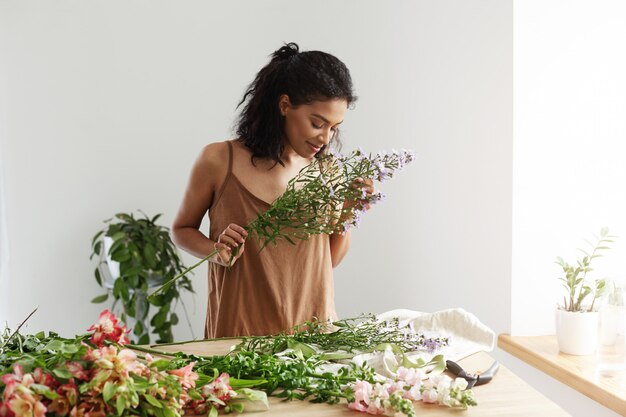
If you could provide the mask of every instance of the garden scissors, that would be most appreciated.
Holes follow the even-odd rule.
[[[466,372],[462,367],[455,362],[450,360],[446,360],[447,369],[449,371],[458,377],[465,379],[468,383],[467,389],[471,389],[472,387],[488,383],[493,377],[497,372],[499,368],[499,364],[496,360],[485,372],[470,373]]]

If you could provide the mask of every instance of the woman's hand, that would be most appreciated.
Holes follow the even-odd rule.
[[[218,236],[218,238],[214,245],[218,252],[217,256],[214,258],[214,262],[230,268],[243,253],[245,248],[245,241],[248,235],[247,231],[242,227],[236,224],[232,223]]]
[[[343,213],[351,217],[352,213],[352,209],[356,208],[364,211],[369,210],[371,206],[369,202],[369,198],[375,193],[375,189],[374,184],[372,179],[366,178],[367,179],[358,178],[351,184],[351,188],[355,190],[361,190],[359,191],[354,191],[357,195],[361,194],[363,198],[358,198],[355,200],[345,200],[343,207]]]

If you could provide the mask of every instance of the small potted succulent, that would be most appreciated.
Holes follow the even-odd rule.
[[[168,228],[157,224],[160,214],[151,218],[142,212],[144,218],[136,218],[133,214],[120,213],[105,221],[108,225],[93,237],[91,258],[97,257],[98,263],[95,269],[95,277],[98,284],[107,290],[105,294],[95,297],[91,302],[102,303],[112,296],[114,300],[112,308],[121,307],[120,317],[128,327],[133,329],[132,336],[133,342],[140,344],[150,343],[150,325],[154,334],[158,335],[157,343],[173,342],[172,326],[178,323],[178,317],[174,310],[177,303],[181,303],[186,314],[180,295],[183,290],[194,292],[189,278],[184,276],[174,285],[169,285],[158,296],[147,299],[148,288],[160,285],[185,270],[175,246],[170,237]],[[149,315],[151,304],[157,310],[153,315]]]
[[[564,353],[575,355],[589,355],[596,351],[598,336],[598,323],[597,300],[605,291],[607,280],[603,279],[589,280],[588,273],[592,271],[591,264],[594,259],[602,256],[601,252],[608,249],[608,244],[612,243],[614,236],[609,235],[608,228],[603,228],[596,238],[596,243],[587,242],[589,246],[589,250],[579,249],[583,255],[577,260],[574,266],[564,261],[561,257],[557,257],[556,263],[562,267],[563,275],[559,278],[567,292],[563,300],[563,304],[558,306],[556,313],[556,330],[559,350]]]

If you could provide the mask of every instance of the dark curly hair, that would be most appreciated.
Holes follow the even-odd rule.
[[[358,98],[354,95],[352,82],[349,71],[345,64],[331,54],[319,51],[306,51],[300,52],[297,43],[289,43],[272,53],[270,62],[258,72],[254,80],[248,87],[237,108],[246,103],[236,121],[236,129],[237,139],[248,147],[252,152],[252,164],[255,158],[268,158],[284,166],[280,158],[284,147],[284,121],[278,108],[279,97],[286,93],[293,105],[309,104],[314,101],[324,101],[338,98],[345,99],[350,107]],[[339,142],[338,130],[332,139],[336,146]]]

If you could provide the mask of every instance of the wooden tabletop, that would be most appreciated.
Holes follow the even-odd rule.
[[[421,417],[452,415],[466,417],[478,416],[483,417],[501,416],[514,417],[553,417],[570,416],[566,412],[504,367],[500,366],[499,371],[490,383],[473,388],[479,405],[464,411],[453,409],[447,407],[421,403],[414,403],[417,414]],[[345,403],[334,405],[310,403],[306,401],[299,401],[283,402],[280,398],[270,397],[270,409],[261,415],[266,416],[291,416],[295,417],[332,416],[357,416],[356,412],[349,410]],[[237,344],[238,340],[204,341],[187,343],[183,345],[173,345],[153,346],[154,349],[170,352],[182,352],[203,355],[219,355],[227,353],[232,345]],[[494,361],[488,354],[480,352],[462,360],[458,363],[468,372],[474,372],[487,369]]]
[[[501,334],[498,339],[498,346],[502,349],[582,393],[598,402],[622,415],[626,415],[626,370],[606,375],[599,373],[597,360],[595,355],[577,356],[560,353],[558,347],[556,336],[511,336],[507,334]]]

